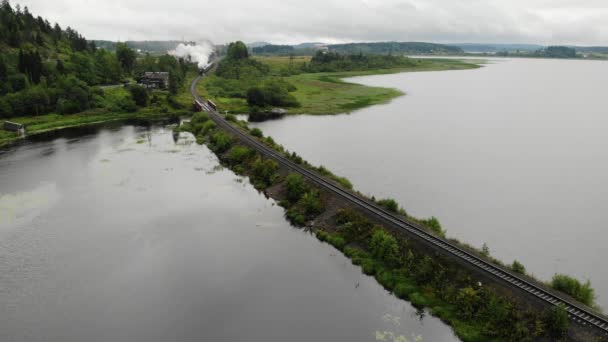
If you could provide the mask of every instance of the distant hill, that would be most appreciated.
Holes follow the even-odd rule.
[[[604,46],[569,46],[567,47],[574,48],[577,52],[586,53],[595,53],[608,54],[608,47]]]
[[[545,46],[533,44],[490,44],[468,43],[462,43],[460,44],[448,44],[451,46],[457,47],[463,50],[468,53],[494,53],[503,51],[512,52],[520,51],[523,52],[532,51],[536,51],[543,48]]]
[[[255,48],[261,47],[269,45],[273,45],[271,43],[265,42],[255,42],[247,44],[246,44],[248,48],[252,49]]]
[[[536,56],[540,56],[549,47],[536,44],[490,44],[468,43],[462,43],[460,44],[448,44],[462,49],[467,53],[480,53],[504,55],[506,53],[509,55],[520,53],[524,55],[529,54],[533,54]],[[602,46],[580,46],[568,45],[564,47],[573,49],[580,53],[589,53],[608,54],[608,47]],[[561,57],[553,57],[557,59]]]
[[[458,47],[440,44],[417,42],[377,42],[373,43],[355,43],[330,45],[328,46],[329,50],[340,53],[351,54],[361,53],[366,54],[429,54],[438,55],[461,54],[465,51]]]
[[[327,44],[320,42],[304,42],[306,43],[301,43],[293,46],[295,50],[296,49],[313,49],[318,48],[322,46],[326,46]]]
[[[144,53],[157,54],[164,54],[171,50],[173,50],[181,43],[185,43],[182,41],[170,40],[168,41],[130,41],[124,42],[131,48],[137,50]],[[94,40],[95,44],[99,47],[113,52],[116,48],[117,42],[108,41],[102,40]]]

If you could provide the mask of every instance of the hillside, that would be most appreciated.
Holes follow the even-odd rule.
[[[112,120],[130,115],[136,115],[146,112],[166,115],[183,108],[175,96],[185,83],[187,73],[196,70],[190,62],[167,55],[159,56],[140,55],[125,44],[117,44],[115,51],[108,51],[87,40],[71,27],[63,28],[29,12],[28,7],[12,6],[8,0],[4,0],[0,6],[0,117],[28,125],[28,133],[87,122]],[[166,91],[152,91],[133,84],[133,80],[145,71],[158,71],[169,72],[169,85]],[[12,132],[0,130],[0,144],[18,137]],[[123,83],[131,84],[124,87],[102,87],[106,85],[119,85]]]

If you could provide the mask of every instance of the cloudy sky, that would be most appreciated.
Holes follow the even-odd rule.
[[[338,42],[395,40],[402,41],[522,43],[599,45],[608,45],[608,0],[275,0],[77,0],[11,0],[12,5],[28,6],[33,15],[40,15],[63,26],[71,26],[90,39],[124,40],[209,39],[217,44],[238,39],[248,42],[265,41],[276,43],[295,43],[309,41]]]

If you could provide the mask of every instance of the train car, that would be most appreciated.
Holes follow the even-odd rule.
[[[195,107],[197,111],[201,111],[205,110],[204,104],[200,101],[199,100],[195,100],[194,103],[194,107]]]
[[[215,111],[217,111],[217,107],[214,102],[210,101],[212,100],[207,100],[207,102],[208,106],[212,108]]]

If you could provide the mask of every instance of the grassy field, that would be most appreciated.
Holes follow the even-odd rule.
[[[405,68],[372,70],[349,72],[325,73],[309,73],[289,75],[292,67],[309,62],[310,57],[276,57],[256,57],[257,60],[270,66],[272,76],[283,76],[298,89],[292,93],[298,100],[302,106],[298,108],[289,108],[289,114],[310,114],[317,115],[345,113],[376,104],[385,103],[399,96],[405,95],[400,91],[395,89],[378,87],[371,87],[342,81],[343,78],[368,75],[409,72],[474,69],[480,66],[465,61],[450,59],[423,59],[414,67]],[[222,111],[227,110],[232,113],[246,113],[248,109],[246,100],[241,98],[222,97],[218,98],[211,97]],[[209,94],[204,87],[212,80],[208,78],[199,83],[198,90],[203,97],[210,98]]]

